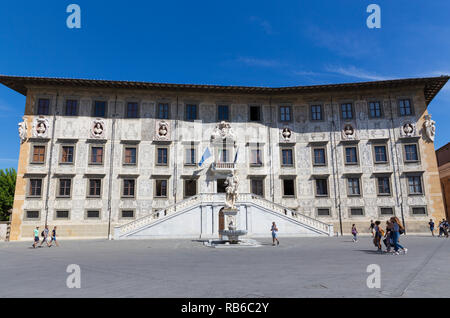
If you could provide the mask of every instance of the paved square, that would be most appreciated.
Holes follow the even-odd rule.
[[[408,254],[396,256],[377,254],[369,237],[361,237],[359,242],[353,243],[350,237],[328,238],[280,238],[280,246],[272,247],[270,238],[257,240],[264,244],[257,248],[219,249],[204,247],[201,242],[185,240],[105,241],[61,241],[61,247],[31,249],[31,242],[18,242],[0,243],[0,297],[227,297],[450,297],[450,239],[419,236],[401,236],[401,243],[409,249]],[[69,275],[66,271],[68,264],[78,264],[81,269],[81,289],[70,289],[66,287],[66,280]],[[368,264],[378,264],[381,268],[381,289],[369,289],[365,283],[369,275],[366,271]]]

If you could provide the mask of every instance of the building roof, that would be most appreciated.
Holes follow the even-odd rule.
[[[423,85],[425,98],[428,105],[440,90],[447,82],[450,76],[446,76],[421,78],[414,78],[352,83],[334,84],[303,86],[281,87],[262,87],[240,86],[203,85],[199,84],[177,84],[127,81],[120,81],[89,79],[56,78],[42,77],[29,77],[0,75],[0,83],[14,90],[23,95],[26,95],[28,87],[33,86],[77,87],[88,87],[122,89],[162,90],[193,92],[244,93],[255,94],[268,94],[272,95],[308,92],[319,92],[379,88],[392,88],[403,87],[413,85]]]

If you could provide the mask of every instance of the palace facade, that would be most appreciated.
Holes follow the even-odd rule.
[[[429,219],[439,220],[445,217],[444,207],[434,146],[435,125],[426,107],[448,80],[448,76],[342,84],[274,88],[228,86],[167,84],[96,80],[0,76],[1,83],[26,96],[23,122],[19,124],[20,150],[16,188],[11,227],[11,240],[29,238],[35,225],[58,225],[60,237],[86,238],[215,237],[224,225],[221,216],[226,178],[232,174],[238,177],[239,228],[248,230],[250,236],[268,235],[272,220],[280,226],[280,235],[319,235],[348,234],[353,223],[363,232],[368,230],[370,220],[385,220],[394,215],[403,220],[408,232],[426,232]]]

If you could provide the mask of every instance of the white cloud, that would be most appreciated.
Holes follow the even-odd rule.
[[[263,30],[266,34],[271,35],[276,34],[276,32],[274,31],[272,26],[268,21],[255,16],[251,16],[250,19],[250,21],[257,23]]]
[[[250,57],[240,57],[236,60],[239,62],[250,66],[269,67],[276,67],[283,66],[286,65],[278,60],[266,59],[262,59]]]
[[[340,66],[326,66],[325,68],[327,72],[338,74],[345,76],[361,79],[368,80],[376,80],[374,81],[382,80],[386,80],[393,79],[393,77],[382,76],[356,67],[354,66],[348,66],[344,67]]]

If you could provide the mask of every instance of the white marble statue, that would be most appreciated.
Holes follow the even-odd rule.
[[[235,204],[237,199],[238,193],[238,185],[239,181],[238,177],[233,174],[226,178],[225,183],[226,189],[225,187],[226,195],[226,207],[230,209],[234,209],[236,208]]]
[[[235,139],[236,137],[232,128],[231,127],[230,123],[223,121],[216,125],[216,126],[211,136],[211,139],[214,140]]]
[[[27,139],[27,127],[26,118],[24,117],[22,117],[23,121],[18,124],[19,138],[20,136],[21,143],[24,143]]]
[[[429,140],[433,142],[435,138],[435,129],[436,131],[435,125],[435,121],[431,119],[431,114],[427,114],[429,115],[425,115],[425,120],[424,125],[426,136],[427,136]]]

